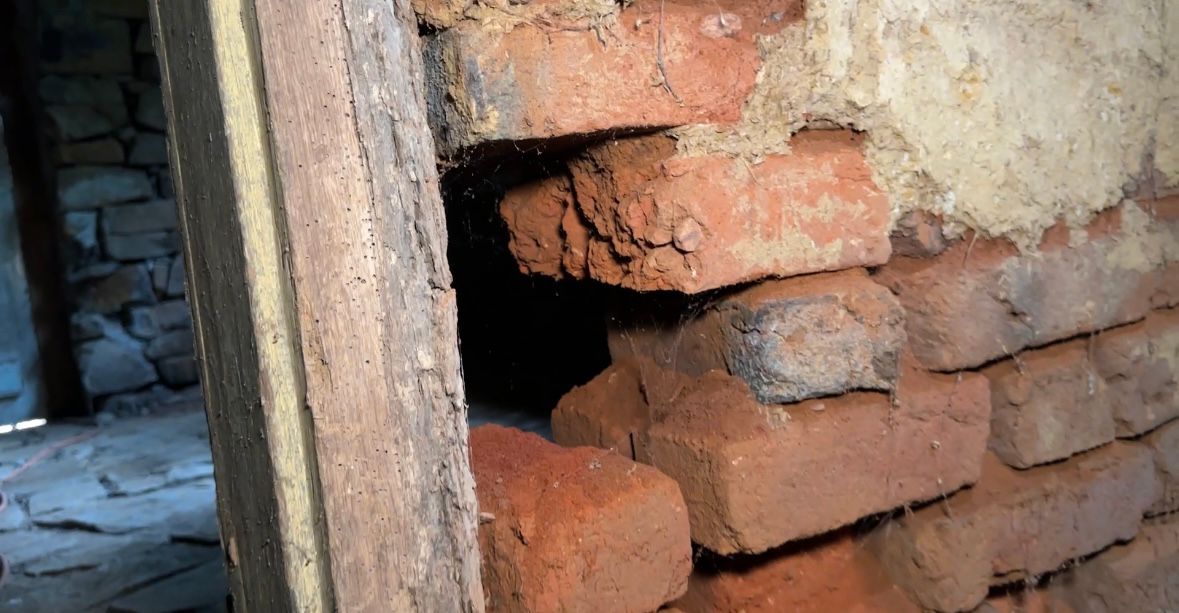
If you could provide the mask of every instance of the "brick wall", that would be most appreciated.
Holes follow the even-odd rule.
[[[192,327],[184,295],[184,263],[180,254],[177,213],[171,181],[158,65],[153,53],[146,0],[87,0],[80,2],[39,2],[40,80],[36,93],[48,116],[47,137],[56,170],[56,188],[63,238],[66,275],[73,301],[71,331],[83,387],[97,408],[119,412],[136,411],[197,393]]]
[[[427,41],[431,110],[441,149],[450,163],[487,170],[535,164],[524,152],[542,151],[561,162],[542,179],[506,185],[498,208],[521,273],[626,288],[608,327],[612,366],[560,400],[551,419],[557,447],[498,430],[473,434],[487,600],[493,610],[603,610],[588,594],[609,596],[609,610],[649,611],[664,603],[683,611],[984,610],[1161,611],[1179,609],[1179,466],[1179,200],[1172,143],[1179,8],[1164,0],[1098,9],[1053,0],[1023,14],[987,1],[922,13],[919,2],[551,0],[518,2],[417,1],[416,8],[434,32]],[[508,467],[504,446],[528,451],[524,466]],[[981,18],[1004,20],[998,31],[977,23]],[[689,537],[696,553],[685,565]]]

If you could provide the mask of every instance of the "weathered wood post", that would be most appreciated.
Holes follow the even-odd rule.
[[[238,611],[482,611],[476,536],[476,507],[468,460],[464,394],[457,349],[456,310],[445,250],[446,234],[432,141],[426,121],[423,80],[416,23],[408,0],[152,0],[152,16],[171,131],[171,160],[181,213],[188,277],[216,469],[222,538]]]

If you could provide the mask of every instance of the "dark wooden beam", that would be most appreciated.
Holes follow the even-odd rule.
[[[222,534],[237,606],[246,611],[482,611],[476,540],[476,505],[468,462],[465,402],[457,350],[455,302],[446,257],[446,231],[425,104],[417,27],[408,0],[214,0],[187,3],[153,0],[153,19],[171,131],[172,165],[180,206],[189,284],[213,446]]]

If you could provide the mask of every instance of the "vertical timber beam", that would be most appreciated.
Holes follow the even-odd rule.
[[[458,357],[455,301],[446,256],[446,233],[431,135],[426,122],[423,75],[416,24],[409,0],[152,0],[152,15],[171,133],[171,162],[180,205],[188,279],[215,463],[223,546],[238,611],[482,611],[473,480],[469,468],[464,392]]]

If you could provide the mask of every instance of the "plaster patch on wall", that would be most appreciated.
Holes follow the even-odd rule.
[[[1161,97],[1162,101],[1159,108],[1155,138],[1156,148],[1154,157],[1155,167],[1159,174],[1157,187],[1166,192],[1179,192],[1179,0],[1163,0],[1163,29],[1164,60]]]
[[[972,227],[985,236],[1005,236],[1028,248],[1059,218],[1078,225],[1123,199],[1126,187],[1141,173],[1155,141],[1175,132],[1174,121],[1162,128],[1160,110],[1164,86],[1164,3],[1178,0],[1133,0],[1122,3],[1099,3],[1065,0],[809,0],[806,21],[760,41],[766,65],[740,124],[734,127],[697,126],[675,130],[681,154],[723,151],[755,159],[782,150],[789,136],[803,127],[845,126],[869,132],[867,153],[879,183],[890,192],[895,218],[917,208],[943,216],[950,234]],[[1170,177],[1179,177],[1173,136],[1155,155],[1158,168]]]

